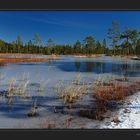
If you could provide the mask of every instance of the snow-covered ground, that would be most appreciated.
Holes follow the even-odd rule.
[[[140,92],[138,92],[133,95],[128,97],[125,101],[124,106],[118,110],[118,111],[114,113],[113,117],[110,118],[110,122],[111,121],[109,125],[107,125],[104,123],[101,127],[101,128],[114,129],[135,129],[133,128],[138,129],[140,128]],[[117,123],[116,123],[111,120],[116,117],[117,117],[119,122]]]

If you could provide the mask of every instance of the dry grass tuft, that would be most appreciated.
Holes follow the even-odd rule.
[[[29,112],[27,115],[29,116],[27,117],[33,117],[37,115],[37,108],[38,110],[37,103],[37,98],[33,103]]]
[[[72,83],[76,85],[79,85],[80,83],[81,77],[80,73],[78,74],[77,74]]]

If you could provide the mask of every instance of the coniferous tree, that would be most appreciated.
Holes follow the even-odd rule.
[[[36,33],[33,40],[34,41],[34,45],[36,48],[36,53],[40,53],[41,41],[40,37],[38,33]]]
[[[81,43],[78,39],[74,45],[74,53],[79,54],[77,53],[81,53]]]
[[[120,37],[120,30],[119,23],[117,21],[113,21],[112,23],[112,27],[108,29],[108,38],[111,39],[111,47],[112,45],[114,56],[115,54],[115,46],[117,46],[118,41],[119,43]]]
[[[88,54],[90,54],[94,53],[95,47],[95,41],[93,37],[91,36],[89,36],[85,38],[84,43],[85,45],[84,46],[86,50],[87,55]]]

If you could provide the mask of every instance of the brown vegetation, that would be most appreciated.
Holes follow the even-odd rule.
[[[96,102],[94,107],[93,108],[80,110],[79,115],[83,117],[87,117],[92,119],[101,120],[103,119],[105,114],[108,110],[112,110],[113,108],[111,107],[117,107],[117,103],[120,101],[123,101],[126,97],[135,93],[140,90],[140,80],[138,80],[132,83],[122,83],[115,81],[117,80],[113,80],[106,82],[102,81],[98,80],[100,81],[96,81],[93,85],[93,97],[96,98]],[[115,119],[111,120],[117,124],[119,123],[119,119],[117,118],[113,118]],[[114,105],[112,104],[115,103]]]
[[[48,58],[44,57],[46,55],[40,55],[26,54],[0,54],[0,64],[14,63],[23,62],[48,62],[50,60],[59,60],[60,58],[56,56],[52,55],[49,57]]]
[[[110,84],[110,82],[106,84],[102,84],[101,82],[100,87],[99,89],[99,86],[95,85],[94,85],[93,89],[94,93],[94,97],[96,98],[97,103],[96,108],[98,109],[98,113],[100,113],[101,114],[106,112],[106,111],[111,108],[109,108],[109,104],[111,104],[113,102],[117,102],[122,100],[122,102],[125,98],[126,97],[135,93],[140,90],[140,81],[137,81],[131,84],[123,84],[116,82],[116,83],[114,82]]]
[[[0,62],[1,64],[4,63],[12,63],[25,62],[48,62],[50,60],[56,60],[59,58],[0,58]]]

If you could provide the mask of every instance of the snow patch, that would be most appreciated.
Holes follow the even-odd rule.
[[[139,92],[127,98],[124,104],[124,107],[119,110],[117,114],[118,120],[121,122],[117,123],[113,122],[113,117],[111,117],[110,121],[111,121],[109,125],[104,124],[100,127],[103,128],[116,129],[120,128],[118,129],[139,129],[140,127],[140,92]]]

